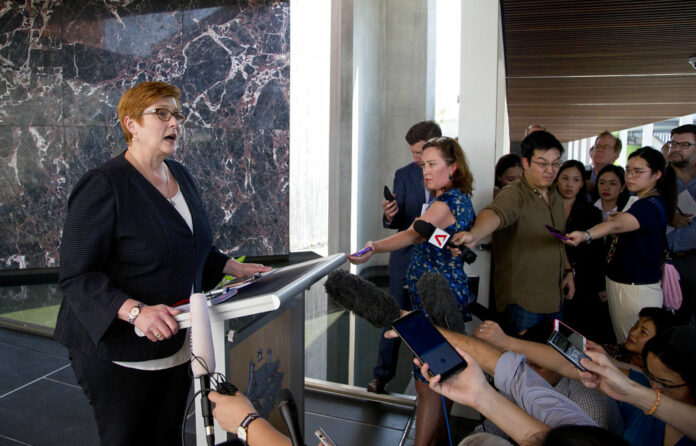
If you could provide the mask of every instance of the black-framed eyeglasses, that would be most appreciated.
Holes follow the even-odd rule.
[[[692,146],[696,146],[696,144],[684,141],[682,142],[672,140],[667,143],[670,148],[673,148],[678,146],[682,149],[687,149]]]
[[[657,378],[648,371],[647,366],[643,366],[643,373],[652,381],[662,388],[667,389],[673,389],[683,387],[688,385],[688,383],[676,384],[669,384],[662,381]]]
[[[186,119],[186,115],[180,111],[173,112],[166,108],[155,108],[157,109],[142,112],[141,115],[151,114],[155,114],[161,121],[167,122],[171,119],[172,115],[180,124],[184,123]]]

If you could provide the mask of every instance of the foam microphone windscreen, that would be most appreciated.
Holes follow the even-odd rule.
[[[430,223],[426,221],[422,220],[416,220],[413,224],[415,231],[422,237],[423,237],[427,242],[435,231],[436,227]]]
[[[192,362],[191,366],[194,377],[198,378],[215,372],[215,360],[211,327],[210,322],[209,311],[206,297],[201,293],[194,293],[190,299],[191,329],[191,348]]]
[[[447,280],[443,275],[435,272],[426,272],[421,276],[416,285],[419,297],[424,309],[434,324],[459,333],[465,333],[465,323],[458,307]]]
[[[380,328],[390,328],[392,322],[400,317],[400,309],[398,304],[392,296],[384,292],[372,283],[344,270],[336,270],[329,274],[324,286],[327,293],[342,307],[365,319],[374,326]]]

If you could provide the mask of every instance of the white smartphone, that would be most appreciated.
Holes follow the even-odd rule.
[[[318,428],[315,432],[316,437],[318,438],[323,446],[336,446],[336,444],[325,432],[322,428]]]

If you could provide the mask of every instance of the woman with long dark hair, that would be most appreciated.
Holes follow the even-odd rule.
[[[611,324],[606,303],[601,300],[600,293],[604,293],[603,246],[601,238],[590,243],[566,248],[567,255],[575,276],[576,291],[572,299],[564,301],[563,314],[564,321],[587,337],[602,343],[613,343],[613,335],[610,328]],[[555,181],[558,192],[563,200],[566,219],[566,232],[584,231],[602,222],[602,216],[599,210],[586,201],[587,194],[583,177],[584,165],[576,160],[567,160],[560,168]]]
[[[611,164],[601,169],[597,177],[597,188],[599,197],[594,204],[602,213],[602,220],[606,221],[610,215],[616,212],[622,212],[635,201],[635,197],[631,198],[630,193],[625,185],[625,171],[623,167]]]
[[[610,313],[617,342],[624,342],[628,332],[636,319],[641,308],[649,306],[663,306],[663,296],[660,283],[662,266],[664,259],[666,222],[672,219],[676,206],[676,190],[675,173],[671,167],[666,167],[665,159],[660,152],[650,147],[643,147],[632,153],[629,157],[626,173],[626,184],[629,190],[637,195],[638,199],[627,211],[615,214],[606,221],[584,231],[574,231],[568,234],[568,244],[573,246],[612,234],[619,235],[613,240],[607,256],[606,283]]]

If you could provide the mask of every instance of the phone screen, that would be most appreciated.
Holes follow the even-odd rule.
[[[585,352],[586,346],[586,338],[578,332],[573,329],[556,318],[554,321],[554,329],[560,333],[579,349]]]
[[[423,312],[419,310],[411,312],[393,323],[393,328],[406,344],[419,359],[422,363],[428,363],[433,376],[438,374],[442,376],[442,381],[468,366],[466,362],[447,341],[425,316]]]
[[[580,370],[585,371],[585,368],[580,364],[580,360],[587,357],[584,352],[586,344],[586,338],[557,319],[554,322],[554,330],[549,338],[547,342]]]
[[[562,233],[562,232],[555,228],[551,226],[547,225],[545,225],[546,229],[554,236],[560,239],[565,241],[569,239]]]

